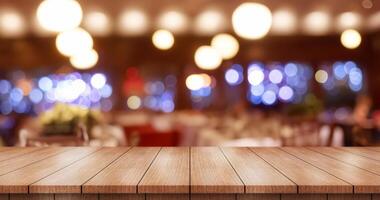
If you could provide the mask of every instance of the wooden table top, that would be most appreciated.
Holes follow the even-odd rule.
[[[363,193],[380,193],[380,147],[352,148],[307,147],[261,148],[207,147],[131,147],[105,148],[77,147],[47,147],[45,148],[0,148],[0,193],[142,193],[146,194],[175,193],[187,194],[192,193],[260,193],[275,194],[296,193],[338,193],[342,194]]]

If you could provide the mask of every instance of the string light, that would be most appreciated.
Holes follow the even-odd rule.
[[[64,55],[67,56],[71,56],[82,53],[82,52],[86,52],[92,49],[93,45],[93,40],[91,36],[88,32],[81,28],[75,28],[75,29],[63,32],[58,35],[56,39],[56,46],[59,52]]]
[[[200,68],[206,70],[213,70],[219,67],[222,62],[222,58],[219,52],[215,49],[210,46],[201,46],[196,50],[194,58],[195,60],[196,65]]]
[[[341,38],[340,39],[343,46],[349,49],[354,49],[358,47],[361,43],[361,36],[359,32],[353,29],[348,29],[341,34]]]
[[[74,67],[78,69],[83,70],[89,69],[96,65],[96,64],[98,60],[98,55],[96,51],[92,49],[92,50],[84,52],[82,52],[71,57],[70,58],[70,62],[73,66]]]
[[[174,37],[172,33],[166,30],[159,30],[155,32],[154,33],[152,37],[152,41],[155,47],[161,50],[167,50],[171,48],[174,44]]]
[[[214,36],[211,42],[211,46],[219,52],[223,58],[224,59],[230,59],[234,57],[238,53],[239,49],[239,44],[237,40],[232,36],[228,34],[219,34],[215,36]]]

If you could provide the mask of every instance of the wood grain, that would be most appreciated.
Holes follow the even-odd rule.
[[[277,148],[251,148],[252,151],[265,160],[290,179],[298,185],[298,192],[301,193],[353,193],[353,187],[349,184],[299,159]]]
[[[35,183],[29,186],[29,192],[32,193],[81,193],[81,185],[83,184],[111,163],[116,159],[126,152],[129,148],[122,148],[104,148],[77,162],[63,169],[58,171]]]
[[[21,168],[31,164],[47,158],[51,156],[56,155],[63,152],[72,149],[70,148],[57,148],[52,147],[48,148],[42,148],[39,150],[37,152],[35,148],[34,150],[27,148],[32,151],[28,151],[28,153],[20,154],[18,156],[11,159],[0,162],[0,175],[3,175]],[[5,151],[8,152],[10,151]]]
[[[115,161],[110,165],[104,169],[98,174],[82,186],[82,192],[85,193],[137,193],[137,186],[140,181],[150,165],[153,161],[157,154],[161,149],[157,147],[134,147],[125,154]]]
[[[236,200],[236,195],[234,194],[191,194],[191,200]]]
[[[323,170],[353,185],[354,187],[354,193],[380,193],[380,176],[362,169],[356,167],[335,159],[316,152],[305,148],[300,148],[286,147],[281,149],[283,150]]]
[[[328,200],[328,198],[326,194],[283,194],[285,195],[281,195],[281,200]]]
[[[78,148],[71,148],[73,149],[61,153],[43,160],[29,165],[15,171],[9,173],[0,177],[0,193],[28,193],[28,185],[29,185],[67,166],[98,150],[97,148],[82,147]]]
[[[297,186],[291,181],[270,165],[247,148],[230,148],[226,147],[221,149],[227,158],[242,180],[245,186],[245,192],[248,193],[297,193]]]
[[[372,200],[380,200],[380,194],[372,194]]]
[[[138,194],[140,195],[134,194],[100,194],[99,196],[99,200],[145,200],[145,195]]]
[[[54,197],[55,199],[53,200],[98,200],[98,194],[55,194]]]
[[[344,147],[340,148],[337,149],[341,150],[346,151],[354,154],[366,157],[371,159],[380,161],[380,152],[379,152],[369,149],[361,147]]]
[[[328,200],[371,200],[371,195],[369,194],[354,194],[356,195],[350,194],[342,194],[338,195],[334,194],[329,194],[328,196]]]
[[[189,187],[190,181],[190,164],[189,160],[190,156],[190,151],[188,147],[164,147],[160,152],[155,160],[141,181],[138,186],[138,193],[189,193],[190,191]]]
[[[380,161],[377,161],[361,156],[341,150],[340,150],[336,148],[332,148],[320,147],[321,148],[310,147],[311,150],[321,153],[325,155],[333,158],[347,163],[366,170],[377,174],[380,175]]]
[[[191,193],[244,193],[244,185],[232,167],[226,159],[221,151],[218,147],[192,147],[191,150]]]
[[[190,195],[188,194],[146,194],[146,199],[144,200],[190,200]]]
[[[0,194],[0,200],[9,200],[9,194]]]
[[[19,156],[30,153],[36,151],[44,149],[44,148],[27,147],[26,149],[25,147],[19,148],[18,147],[12,148],[6,147],[2,147],[0,151],[0,161],[4,161],[12,158],[16,158]]]
[[[280,200],[281,198],[282,197],[278,194],[238,194],[237,196],[237,200]]]
[[[11,194],[10,196],[10,200],[54,200],[54,195],[52,194]]]

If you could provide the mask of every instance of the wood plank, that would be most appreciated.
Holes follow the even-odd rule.
[[[9,200],[10,196],[9,198],[9,194],[0,194],[0,200]]]
[[[380,194],[372,194],[372,200],[380,200]]]
[[[281,198],[282,197],[278,194],[238,194],[237,196],[237,200],[280,200]]]
[[[99,199],[100,200],[145,200],[145,195],[141,194],[100,194]]]
[[[38,162],[32,164],[25,167],[9,173],[0,177],[0,193],[28,193],[28,185],[29,185],[69,165],[98,150],[98,148],[82,147],[72,147],[72,149],[61,153]]]
[[[283,194],[285,195],[281,195],[281,200],[327,200],[328,198],[326,194]]]
[[[346,151],[354,154],[366,157],[371,159],[380,161],[380,152],[375,151],[367,148],[359,147],[342,147],[337,149],[341,150]]]
[[[69,150],[71,148],[62,148],[51,147],[47,148],[40,148],[40,150],[36,151],[30,151],[29,153],[25,154],[25,153],[14,158],[0,162],[0,175],[3,175],[16,170],[24,167],[31,164],[42,160],[52,156],[56,155],[65,151]]]
[[[52,194],[11,194],[10,196],[10,200],[54,200],[54,195]]]
[[[304,148],[285,147],[281,149],[301,159],[302,160],[311,164],[318,168],[323,170],[353,185],[354,187],[354,193],[380,193],[380,176],[375,174],[348,164],[330,157],[324,155],[314,151]]]
[[[301,193],[353,193],[353,187],[349,184],[299,159],[277,148],[251,148],[252,151],[265,160],[290,179],[298,185],[298,192]]]
[[[189,187],[190,181],[190,152],[189,147],[166,147],[162,149],[141,181],[138,186],[138,193],[189,193],[190,191]]]
[[[236,194],[191,194],[191,200],[236,200]]]
[[[308,148],[310,149],[323,154],[333,158],[347,163],[366,170],[377,174],[380,175],[380,161],[376,161],[365,157],[356,155],[336,148],[332,148],[320,147],[319,148],[313,147]]]
[[[54,200],[98,200],[98,194],[55,194],[54,196]]]
[[[192,147],[191,150],[191,193],[244,193],[244,185],[232,167],[226,159],[221,151],[218,147]]]
[[[328,196],[328,200],[371,200],[371,195],[369,194],[338,194],[340,195],[336,194],[329,194]]]
[[[82,192],[85,193],[137,193],[137,186],[140,181],[154,159],[160,150],[160,148],[156,147],[134,147],[125,154],[115,161],[110,165],[82,186]]]
[[[221,148],[223,152],[239,176],[242,180],[245,186],[245,192],[248,193],[297,193],[297,186],[291,181],[270,165],[247,148],[237,148],[225,147]]]
[[[190,199],[190,195],[188,194],[146,194],[146,199],[144,200],[188,200]]]
[[[45,148],[31,147],[20,147],[22,148],[14,147],[15,148],[5,147],[7,148],[2,147],[0,151],[0,161],[3,161],[8,160],[12,158],[16,158],[19,156],[30,153],[36,151],[44,149]]]
[[[33,184],[29,186],[29,192],[32,193],[81,193],[81,186],[87,181],[127,151],[130,148],[103,148],[98,151],[79,161]]]

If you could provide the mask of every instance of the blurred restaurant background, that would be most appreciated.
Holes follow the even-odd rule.
[[[199,146],[210,145],[233,146],[349,146],[380,145],[380,0],[234,0],[137,0],[0,0],[0,130],[2,146],[135,146]]]

